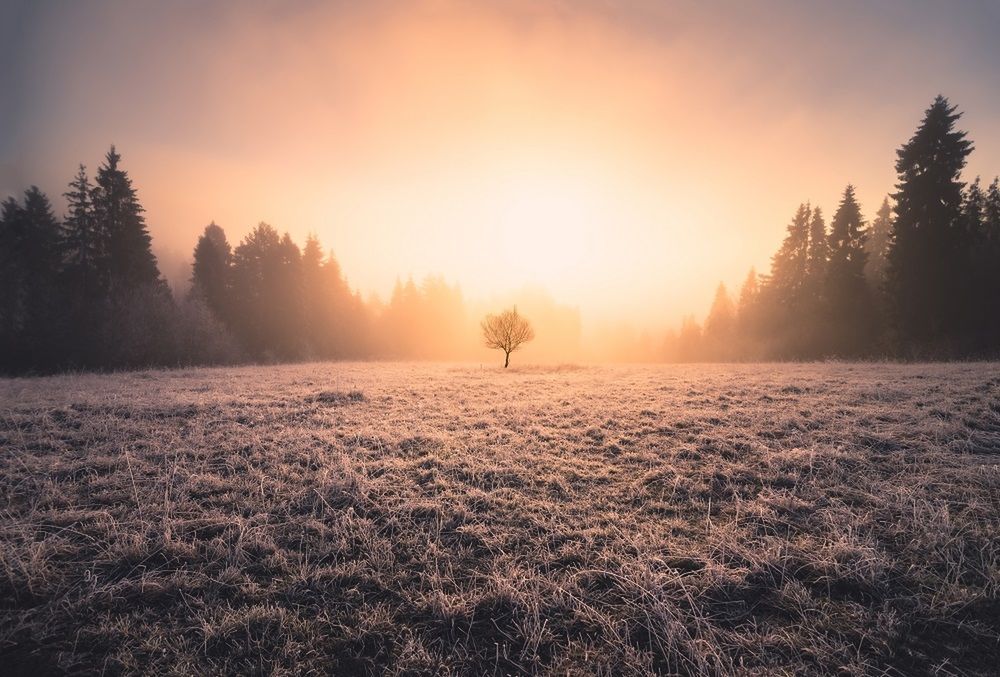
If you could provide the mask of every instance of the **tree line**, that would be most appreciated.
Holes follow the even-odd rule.
[[[0,204],[0,370],[9,373],[307,359],[438,359],[471,358],[470,347],[479,343],[460,290],[435,276],[420,283],[398,281],[388,302],[365,300],[349,286],[336,259],[311,235],[301,248],[289,236],[262,222],[233,247],[220,225],[208,224],[194,248],[190,292],[176,299],[159,271],[138,195],[113,146],[92,179],[82,164],[66,190],[66,214],[58,219],[46,194],[34,186]],[[996,356],[1000,347],[1000,185],[962,181],[962,171],[974,146],[956,126],[961,114],[940,95],[929,108],[913,137],[897,151],[898,185],[868,223],[852,186],[847,186],[828,224],[820,207],[805,203],[797,208],[767,274],[749,273],[736,299],[721,284],[703,326],[690,316],[655,350],[642,353],[663,360],[764,360],[842,358],[955,358]],[[546,337],[579,347],[579,319],[577,311],[543,303],[530,313],[543,348]]]
[[[138,195],[113,146],[91,180],[82,164],[65,193],[67,204],[65,218],[57,219],[47,195],[32,185],[21,199],[6,198],[0,214],[0,370],[6,373],[43,373],[72,369],[105,369],[301,359],[426,359],[454,357],[466,340],[464,302],[459,289],[432,275],[419,284],[398,281],[388,302],[364,301],[348,284],[335,257],[310,235],[301,249],[289,236],[262,222],[233,247],[220,225],[208,224],[194,248],[190,292],[176,299],[159,271]]]
[[[663,351],[665,359],[679,361],[714,360],[790,360],[836,358],[865,358],[942,359],[994,357],[1000,354],[1000,186],[995,178],[987,187],[977,178],[967,185],[961,176],[974,144],[955,126],[962,114],[942,96],[936,97],[913,136],[897,152],[895,192],[886,197],[870,222],[866,221],[852,185],[844,188],[838,207],[828,224],[820,207],[805,203],[797,207],[767,275],[751,270],[735,300],[721,283],[702,327],[692,316],[668,336]]]

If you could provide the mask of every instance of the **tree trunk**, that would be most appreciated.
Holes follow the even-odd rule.
[[[504,368],[507,368],[509,364],[509,357],[510,353],[506,351],[505,356],[505,361]]]

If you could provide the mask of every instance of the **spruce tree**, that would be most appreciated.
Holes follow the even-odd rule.
[[[825,292],[825,307],[827,311],[831,350],[839,356],[857,356],[870,349],[872,339],[872,309],[868,286],[864,274],[867,257],[865,246],[866,235],[860,206],[856,199],[853,186],[847,185],[837,211],[832,219],[829,237],[829,259]]]
[[[797,358],[815,358],[824,355],[828,347],[827,341],[829,329],[825,311],[826,295],[825,285],[829,251],[827,231],[821,208],[814,207],[810,218],[806,278],[798,317],[790,319],[790,356]]]
[[[982,223],[985,259],[987,263],[988,274],[985,281],[984,301],[980,310],[987,321],[986,338],[989,356],[994,357],[1000,354],[1000,179],[994,178],[986,192],[984,203]]]
[[[988,238],[994,241],[1000,241],[1000,176],[992,181],[987,190],[984,208],[984,224]]]
[[[676,352],[676,360],[682,362],[692,362],[705,360],[702,328],[693,316],[685,316],[683,320],[677,337]]]
[[[961,296],[964,243],[961,214],[963,184],[959,178],[973,147],[965,132],[956,130],[954,126],[962,115],[942,96],[938,96],[926,112],[923,120],[912,138],[898,150],[896,168],[899,177],[895,199],[894,237],[889,255],[889,273],[888,286],[893,305],[896,329],[904,353],[945,354],[954,351],[960,329]]]
[[[19,343],[25,321],[26,293],[24,259],[22,255],[25,227],[23,209],[19,202],[13,197],[7,197],[0,206],[0,367],[7,371],[14,370],[19,359]]]
[[[801,357],[808,334],[804,320],[811,311],[811,291],[810,228],[814,221],[812,208],[808,203],[800,205],[787,229],[787,233],[782,245],[772,259],[771,271],[761,294],[761,332],[767,335],[770,357],[787,358]]]
[[[96,225],[93,204],[93,187],[86,172],[85,166],[81,164],[75,177],[69,184],[67,191],[63,194],[67,201],[67,209],[61,232],[63,264],[67,275],[73,285],[87,287],[92,283],[96,265],[102,255]]]
[[[96,227],[101,239],[103,252],[102,277],[113,295],[148,286],[162,286],[165,290],[165,284],[160,277],[141,205],[128,173],[119,168],[120,156],[113,145],[105,157],[105,163],[98,169],[93,200]]]
[[[812,210],[808,204],[801,204],[787,229],[786,236],[781,246],[772,259],[771,270],[767,285],[772,288],[781,303],[797,305],[801,302],[808,272],[809,256],[809,229]]]
[[[884,293],[885,279],[892,233],[892,209],[887,196],[883,202],[869,228],[865,244],[865,250],[867,257],[865,268],[865,277],[876,299]]]
[[[370,353],[372,340],[368,333],[370,320],[366,305],[360,296],[352,292],[334,254],[330,252],[323,265],[323,286],[330,311],[329,323],[325,330],[331,357],[359,357]]]
[[[736,308],[724,284],[720,283],[717,288],[710,310],[705,323],[704,336],[706,343],[706,357],[713,360],[732,360],[735,356]]]
[[[756,355],[761,313],[761,293],[759,277],[755,269],[751,268],[742,285],[737,307],[737,331],[738,352],[740,357],[746,358]]]
[[[85,166],[80,164],[76,175],[64,195],[67,201],[67,210],[61,229],[62,285],[67,305],[66,316],[73,338],[68,347],[68,359],[74,365],[85,366],[94,364],[97,358],[100,328],[104,322],[106,290],[102,284],[101,265],[105,255],[103,248],[104,242],[97,227],[93,206],[93,187],[87,175]]]
[[[823,298],[825,279],[828,265],[829,247],[826,227],[821,208],[815,207],[812,211],[809,227],[806,279],[808,303],[815,308]]]
[[[191,296],[203,302],[218,320],[229,321],[231,312],[230,295],[230,280],[232,251],[223,229],[213,221],[206,227],[197,242],[193,255]]]
[[[302,357],[311,351],[307,334],[305,318],[304,287],[301,251],[287,232],[282,237],[279,247],[279,253],[281,265],[274,289],[274,316],[276,320],[275,332],[278,337],[277,349],[281,355],[290,358]]]
[[[61,246],[66,276],[72,286],[90,291],[97,283],[96,276],[98,263],[104,255],[100,233],[97,228],[93,202],[94,189],[86,172],[85,166],[80,164],[76,175],[69,185],[64,195],[67,201],[67,212],[63,221]]]
[[[996,316],[1000,306],[995,296],[1000,289],[1000,247],[994,222],[997,216],[991,197],[991,191],[995,196],[996,190],[992,185],[985,190],[981,186],[981,178],[977,177],[965,190],[961,213],[961,234],[964,250],[959,253],[964,264],[963,275],[959,289],[961,296],[957,301],[961,306],[960,328],[963,340],[963,352],[981,356],[995,355],[1000,347],[997,342],[1000,320]]]
[[[4,203],[0,233],[0,248],[3,252],[3,297],[0,312],[3,316],[3,360],[7,369],[13,371],[36,369],[46,371],[53,369],[61,358],[59,344],[62,334],[58,280],[60,267],[59,252],[59,225],[47,197],[34,185],[25,192],[23,206],[11,199]]]
[[[309,233],[302,251],[301,266],[303,309],[303,323],[312,353],[326,358],[331,352],[332,314],[332,304],[329,291],[326,286],[326,277],[323,270],[324,256],[322,247],[315,234]]]
[[[759,277],[755,269],[751,268],[747,275],[741,288],[738,304],[738,314],[741,316],[751,312],[758,299],[759,291]]]
[[[245,348],[258,357],[274,357],[277,343],[276,317],[281,301],[276,289],[282,266],[280,250],[281,238],[277,231],[268,224],[262,222],[243,239],[233,252],[232,281],[232,293],[234,312],[233,325],[238,337]]]

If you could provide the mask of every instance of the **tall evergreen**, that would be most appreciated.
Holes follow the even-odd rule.
[[[302,320],[301,253],[287,234],[283,237],[270,225],[262,222],[243,239],[233,254],[232,281],[234,312],[234,326],[239,337],[252,354],[265,359],[301,357],[303,351]]]
[[[810,220],[806,278],[800,313],[797,318],[790,318],[790,356],[794,358],[817,358],[825,354],[829,349],[829,329],[827,316],[825,312],[826,296],[826,282],[829,253],[828,235],[821,207],[813,208]]]
[[[206,228],[197,242],[193,255],[191,296],[204,302],[217,318],[228,321],[231,313],[230,292],[230,282],[232,250],[223,229],[212,221]]]
[[[736,308],[724,284],[720,283],[717,288],[704,328],[704,337],[707,344],[707,358],[715,360],[732,360],[736,355],[735,347],[736,329]]]
[[[994,357],[1000,354],[1000,179],[994,178],[986,191],[982,219],[982,238],[984,245],[984,257],[987,264],[987,272],[982,293],[979,297],[981,301],[980,311],[987,322],[986,330],[988,344]]]
[[[958,348],[961,304],[956,302],[962,294],[963,262],[964,252],[961,221],[962,189],[961,172],[973,147],[965,132],[956,130],[954,126],[962,115],[942,96],[938,96],[926,112],[923,120],[912,138],[897,151],[896,169],[899,177],[895,199],[894,237],[889,256],[889,289],[895,313],[894,318],[901,346],[907,354],[950,354]]]
[[[93,199],[96,228],[102,238],[104,259],[102,263],[103,275],[112,293],[129,291],[138,287],[163,285],[151,247],[151,238],[147,229],[142,207],[127,172],[119,168],[120,156],[113,145],[106,155],[104,164],[98,169]]]
[[[835,269],[845,268],[853,275],[862,277],[867,257],[865,251],[866,232],[860,206],[856,199],[854,187],[849,184],[845,189],[839,207],[830,223],[829,244],[829,265],[831,274]]]
[[[866,260],[865,269],[865,276],[876,299],[884,292],[885,279],[892,233],[892,209],[887,196],[883,202],[870,226],[865,243]]]
[[[372,338],[369,332],[370,319],[367,306],[358,294],[352,292],[337,260],[331,251],[324,262],[322,272],[325,301],[330,313],[324,332],[325,343],[328,355],[332,357],[358,357],[370,355]]]
[[[694,316],[685,316],[682,321],[680,330],[676,339],[675,360],[682,362],[694,362],[704,359],[703,344],[703,331]]]
[[[961,213],[961,226],[959,230],[962,238],[960,256],[964,264],[964,275],[958,283],[961,296],[955,300],[960,306],[961,314],[958,328],[963,338],[963,351],[980,355],[995,354],[999,347],[997,333],[1000,323],[993,312],[998,306],[995,296],[1000,290],[1000,247],[991,223],[990,189],[983,190],[980,178],[976,178],[964,191]]]
[[[86,366],[95,362],[100,340],[99,329],[105,321],[105,289],[101,268],[105,260],[104,241],[97,226],[93,205],[93,187],[84,167],[82,163],[64,195],[67,201],[67,208],[61,231],[62,285],[66,302],[66,316],[70,334],[66,343],[67,361],[76,366]]]
[[[11,198],[4,202],[0,219],[0,265],[3,269],[0,279],[0,341],[3,354],[0,361],[30,369],[52,369],[60,358],[58,346],[61,335],[61,301],[58,280],[60,267],[59,254],[59,225],[47,197],[34,185],[25,192],[23,205]]]
[[[738,302],[738,314],[741,316],[752,311],[753,307],[758,302],[759,288],[759,277],[755,269],[751,268],[746,277],[742,285]]]
[[[813,208],[808,204],[801,204],[787,228],[786,236],[781,246],[772,259],[771,272],[761,293],[760,332],[767,336],[768,352],[779,358],[798,358],[807,339],[804,332],[803,317],[812,311],[811,293],[810,228],[813,222]]]
[[[301,264],[303,307],[303,325],[312,351],[318,354],[328,354],[332,325],[332,306],[324,272],[324,256],[321,244],[315,234],[309,233],[302,251]]]
[[[86,172],[85,166],[80,164],[76,175],[69,185],[64,195],[67,201],[67,211],[63,221],[61,247],[65,276],[72,287],[89,292],[96,283],[97,267],[104,253],[101,248],[102,244],[96,222],[93,203],[93,187]]]
[[[847,185],[839,206],[832,220],[829,237],[829,258],[825,291],[825,306],[828,312],[828,325],[830,333],[831,348],[835,354],[843,356],[856,356],[866,351],[872,340],[872,310],[870,294],[864,273],[867,256],[865,249],[866,234],[860,206],[856,199],[853,185]]]
[[[0,206],[0,364],[8,369],[17,365],[20,349],[20,341],[25,321],[25,310],[27,305],[24,260],[22,255],[23,243],[25,236],[25,220],[22,206],[14,197],[7,197]]]
[[[802,300],[802,294],[805,287],[809,268],[809,235],[810,219],[812,211],[810,206],[804,203],[800,205],[787,229],[786,236],[780,248],[773,257],[768,284],[774,291],[780,303],[798,305]]]
[[[301,250],[286,231],[282,237],[279,248],[280,267],[274,290],[276,311],[274,315],[276,322],[275,330],[278,336],[278,350],[281,355],[289,357],[303,357],[312,351],[306,332],[306,315]]]
[[[1000,178],[994,178],[987,190],[984,208],[984,227],[987,233],[987,237],[993,241],[1000,241]]]
[[[745,359],[758,356],[757,340],[761,327],[761,293],[760,278],[755,269],[751,268],[742,284],[736,310],[737,314],[738,356]]]
[[[815,207],[812,211],[809,227],[806,271],[808,300],[813,304],[821,300],[828,263],[829,253],[829,245],[825,221],[820,207]]]

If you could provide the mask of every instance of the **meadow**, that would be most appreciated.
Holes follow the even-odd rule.
[[[328,363],[0,379],[0,673],[221,674],[550,674],[555,675],[994,674],[1000,662],[1000,364],[855,364],[511,367],[468,365]]]

